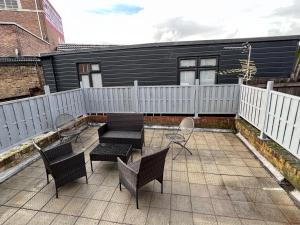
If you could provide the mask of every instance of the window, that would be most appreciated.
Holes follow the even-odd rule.
[[[80,63],[79,65],[78,63],[78,68],[79,78],[82,83],[84,88],[93,87],[102,87],[102,77],[101,73],[100,64],[96,63]]]
[[[199,73],[199,80],[200,84],[205,85],[210,85],[215,84],[216,75],[216,71],[214,70],[200,70]]]
[[[18,9],[19,7],[19,1],[17,0],[0,0],[0,8],[3,9]]]
[[[196,79],[200,79],[199,80],[200,85],[208,85],[215,84],[216,82],[217,62],[217,58],[215,57],[195,57],[191,58],[187,58],[179,59],[179,75],[180,85],[194,85]]]
[[[181,71],[180,74],[180,85],[194,85],[195,83],[196,72],[194,71]]]

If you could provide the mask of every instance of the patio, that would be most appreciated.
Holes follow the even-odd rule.
[[[0,224],[82,224],[86,225],[93,224],[105,225],[118,224],[196,224],[253,224],[257,225],[264,224],[272,225],[287,224],[300,224],[300,211],[282,188],[278,185],[276,181],[234,134],[227,133],[194,132],[188,144],[193,153],[192,157],[183,153],[174,162],[171,155],[176,153],[176,149],[169,151],[165,164],[164,187],[164,194],[160,194],[160,185],[156,182],[152,182],[144,187],[140,194],[140,209],[136,210],[135,199],[123,188],[121,193],[118,188],[118,172],[116,163],[102,162],[94,162],[94,171],[92,175],[89,160],[89,153],[98,142],[98,136],[96,128],[90,128],[82,134],[83,143],[74,144],[75,151],[85,151],[86,164],[89,184],[85,184],[84,177],[59,189],[59,198],[55,199],[55,188],[52,180],[47,186],[43,162],[39,160],[5,182],[0,185]],[[165,133],[173,132],[166,130],[145,129],[145,152],[150,152],[167,145],[167,140],[163,138]],[[133,154],[135,160],[140,156],[140,151]]]

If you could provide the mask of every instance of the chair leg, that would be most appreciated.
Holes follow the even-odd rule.
[[[87,174],[85,175],[86,179],[86,184],[88,184],[88,179]]]
[[[92,160],[90,160],[91,167],[91,171],[94,172],[93,169]]]
[[[120,191],[122,191],[121,182],[119,182],[119,187]]]
[[[55,186],[56,190],[56,198],[58,198],[58,188],[56,187]]]
[[[161,195],[163,192],[163,180],[161,183]]]
[[[175,156],[174,158],[173,156],[173,159],[174,161],[181,152],[182,152],[183,148],[181,148],[179,152],[178,150],[178,152]]]
[[[138,200],[138,189],[136,192],[136,205],[137,209],[139,209]]]
[[[49,175],[47,171],[46,172],[47,180],[47,184],[49,184]]]

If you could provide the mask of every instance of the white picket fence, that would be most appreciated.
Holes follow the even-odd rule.
[[[300,158],[300,97],[298,97],[278,92],[272,90],[272,82],[268,82],[268,89],[264,89],[241,85],[239,111],[239,115],[261,131],[260,137],[263,138],[269,137],[295,156]]]
[[[49,93],[49,87],[45,87],[45,95],[8,102],[0,103],[0,153],[21,142],[36,135],[55,129],[55,118],[62,113],[69,113],[76,117],[86,114],[101,114],[115,112],[138,112],[146,114],[188,114],[198,116],[198,114],[237,114],[261,131],[260,138],[269,137],[296,156],[300,158],[300,98],[278,92],[272,91],[272,83],[269,83],[268,88],[264,89],[238,84],[210,85],[176,86],[138,86],[136,81],[134,86],[120,87],[86,88],[82,88],[69,91],[54,93]]]
[[[224,85],[210,85],[204,86],[200,85],[190,86],[143,86],[121,87],[97,88],[85,88],[84,91],[86,98],[87,113],[100,113],[123,112],[138,112],[148,114],[230,114],[236,114],[238,109],[239,89],[239,85],[235,84],[228,84]]]
[[[18,100],[0,103],[0,153],[5,151],[9,148],[22,142],[27,139],[51,130],[55,129],[55,118],[62,113],[68,113],[73,115],[76,117],[86,114],[82,90],[78,89],[69,91],[50,94],[48,88],[45,89],[46,95],[41,95],[41,96],[26,98]]]

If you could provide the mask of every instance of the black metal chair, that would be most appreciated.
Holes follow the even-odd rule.
[[[126,164],[118,157],[119,181],[120,192],[121,190],[121,183],[128,189],[130,193],[136,197],[136,205],[138,209],[138,190],[143,186],[151,181],[156,180],[161,183],[161,193],[163,193],[163,179],[165,160],[169,147],[165,149],[155,153],[144,156],[139,160],[132,163]]]
[[[49,174],[51,174],[54,180],[56,189],[56,198],[58,198],[58,188],[69,182],[73,181],[84,176],[86,177],[86,183],[88,183],[84,156],[84,152],[78,153],[73,153],[72,146],[70,142],[58,145],[45,150],[44,151],[36,144],[34,140],[32,140],[33,144],[40,154],[45,166],[47,179],[47,184],[49,184]]]
[[[82,125],[77,127],[75,123],[77,121],[76,120],[71,114],[65,113],[61,113],[63,114],[58,115],[56,119],[55,120],[55,124],[61,143],[68,142],[74,139],[75,139],[75,143],[79,137],[80,139],[80,135],[82,131],[83,131],[88,127],[87,123],[82,124]]]

